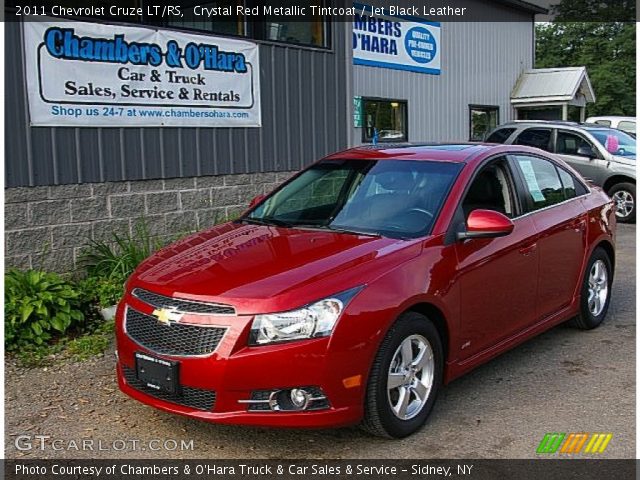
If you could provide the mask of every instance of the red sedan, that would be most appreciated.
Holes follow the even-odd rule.
[[[421,427],[432,409],[441,386],[507,350],[566,320],[583,329],[597,328],[608,312],[614,268],[615,211],[609,198],[600,189],[587,185],[569,166],[550,154],[526,146],[448,145],[359,147],[332,155],[308,167],[265,198],[257,198],[241,218],[191,236],[154,254],[132,274],[117,312],[118,376],[120,388],[134,399],[164,410],[218,423],[298,427],[330,427],[360,423],[374,435],[405,437]]]

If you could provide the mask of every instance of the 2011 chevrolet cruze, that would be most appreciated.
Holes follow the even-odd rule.
[[[241,218],[193,235],[159,251],[143,263],[131,277],[117,312],[118,381],[121,389],[135,399],[164,410],[214,422],[276,426],[323,427],[361,423],[370,433],[401,438],[419,429],[431,411],[440,386],[539,333],[567,320],[584,330],[599,326],[608,311],[614,267],[615,212],[610,200],[599,188],[586,185],[572,169],[554,156],[526,146],[447,145],[360,147],[332,155],[307,168],[264,198],[257,198]]]

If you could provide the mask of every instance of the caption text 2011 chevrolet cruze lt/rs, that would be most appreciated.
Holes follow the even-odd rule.
[[[116,314],[119,388],[134,398],[163,410],[221,423],[301,427],[328,427],[361,423],[371,433],[391,437],[405,437],[421,427],[432,409],[440,386],[533,336],[567,320],[583,330],[599,326],[608,311],[614,267],[615,214],[611,201],[600,189],[588,185],[567,165],[549,154],[524,146],[465,145],[361,147],[328,156],[295,176],[270,195],[256,199],[241,218],[188,237],[154,254],[133,273]]]

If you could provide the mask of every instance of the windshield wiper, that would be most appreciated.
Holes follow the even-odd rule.
[[[273,218],[268,217],[264,218],[258,218],[244,217],[238,220],[252,224],[268,226],[275,226],[287,228],[293,227],[294,225],[288,222],[281,220]]]
[[[380,233],[364,231],[355,229],[340,227],[336,227],[329,225],[322,227],[324,228],[333,231],[337,233],[342,233],[355,235],[359,235],[373,237],[383,237]]]

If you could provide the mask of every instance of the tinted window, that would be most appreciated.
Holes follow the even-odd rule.
[[[573,198],[577,196],[576,185],[577,182],[575,180],[570,174],[562,169],[558,169],[563,188],[564,188],[565,198],[568,199]]]
[[[618,129],[629,132],[634,133],[635,133],[636,129],[636,124],[635,122],[627,121],[621,121],[618,125]]]
[[[565,197],[562,184],[559,177],[558,172],[554,164],[548,161],[535,157],[517,155],[515,157],[524,179],[525,184],[533,204],[533,210],[535,210],[553,205],[564,201]]]
[[[593,146],[588,143],[582,136],[567,131],[559,130],[557,135],[556,148],[556,153],[561,154],[576,155],[579,148],[584,147],[588,147],[593,149]]]
[[[515,130],[515,128],[503,128],[493,132],[486,140],[486,142],[493,143],[498,143],[502,144],[508,139]]]
[[[611,126],[611,121],[609,120],[596,120],[595,123],[600,125],[607,126],[607,127]]]
[[[551,137],[551,129],[531,128],[522,132],[518,137],[514,143],[519,145],[523,145],[540,148],[548,151]]]
[[[336,230],[384,235],[391,237],[416,237],[428,233],[462,164],[443,162],[400,160],[349,160],[345,161],[325,161],[316,164],[293,179],[240,220],[252,223],[271,224],[285,228],[298,226],[317,229]]]

